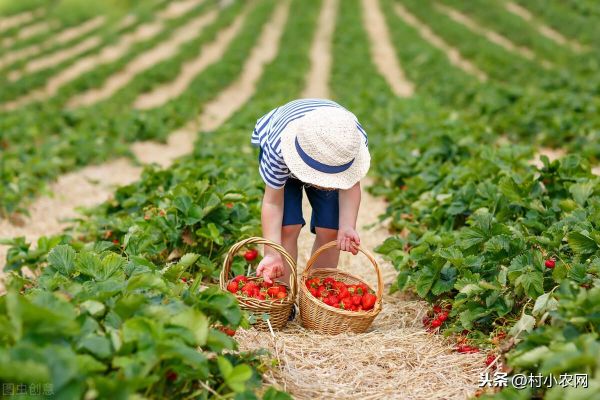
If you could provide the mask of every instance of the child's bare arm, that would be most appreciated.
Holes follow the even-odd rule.
[[[281,239],[284,199],[284,189],[276,189],[266,186],[262,206],[262,223],[263,237],[281,245]],[[266,245],[264,251],[265,257],[261,261],[257,269],[257,275],[264,277],[265,281],[270,282],[272,278],[276,278],[282,276],[284,271],[283,261],[279,253],[275,250]]]
[[[357,254],[356,246],[360,245],[360,238],[356,230],[356,223],[361,200],[361,189],[360,182],[359,182],[349,189],[339,191],[339,200],[340,206],[339,217],[338,248],[344,251],[348,251],[354,254]]]

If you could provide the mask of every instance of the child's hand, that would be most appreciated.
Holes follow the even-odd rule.
[[[358,252],[357,248],[360,244],[360,239],[358,234],[355,229],[351,228],[340,228],[338,232],[337,247],[341,250],[350,252],[355,256]]]
[[[267,283],[271,283],[273,278],[277,278],[283,276],[284,272],[284,267],[282,258],[280,254],[267,254],[260,262],[257,268],[257,276],[262,276]]]

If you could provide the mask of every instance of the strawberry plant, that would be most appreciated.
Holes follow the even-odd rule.
[[[199,281],[189,286],[177,278],[199,258],[190,253],[183,256],[179,262],[162,268],[139,256],[124,256],[101,246],[91,244],[77,251],[68,245],[57,245],[48,255],[48,263],[37,280],[15,277],[9,282],[7,295],[0,298],[1,322],[0,359],[6,368],[0,368],[0,379],[5,382],[19,381],[25,383],[52,382],[55,396],[66,399],[93,396],[97,398],[126,397],[138,392],[152,393],[154,398],[181,398],[210,387],[212,391],[221,395],[244,392],[258,385],[256,355],[248,353],[226,354],[222,351],[236,349],[236,343],[216,326],[234,329],[247,323],[234,298],[215,287],[200,289]]]

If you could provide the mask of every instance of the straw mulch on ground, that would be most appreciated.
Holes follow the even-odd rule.
[[[253,330],[239,330],[235,337],[240,343],[240,350],[267,349],[276,363],[264,375],[265,384],[274,385],[289,392],[296,399],[463,399],[473,395],[477,390],[480,373],[485,369],[484,354],[459,354],[452,351],[453,343],[442,336],[430,334],[424,330],[421,320],[427,309],[427,303],[412,298],[405,294],[384,295],[383,310],[366,333],[331,336],[316,334],[301,327],[299,317],[282,331],[276,331],[274,338],[270,333]],[[340,268],[363,277],[371,284],[375,284],[375,272],[365,257],[344,255],[340,262]],[[364,194],[358,226],[373,224],[385,208],[385,202]],[[361,229],[363,246],[372,249],[390,235],[380,223],[368,229]],[[313,238],[305,227],[299,242],[299,275],[310,252]],[[392,265],[377,257],[387,288],[396,275]],[[306,208],[305,217],[310,215]]]

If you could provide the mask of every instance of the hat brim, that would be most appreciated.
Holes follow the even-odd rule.
[[[281,149],[284,160],[291,173],[297,177],[302,182],[326,188],[339,189],[349,189],[363,178],[369,170],[371,157],[366,144],[361,145],[360,150],[351,166],[345,171],[338,173],[326,173],[316,170],[309,166],[302,160],[295,147],[295,142],[300,119],[290,122],[281,134]]]

